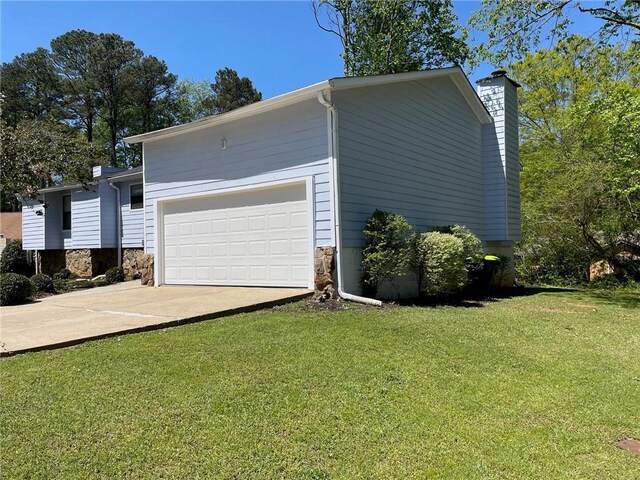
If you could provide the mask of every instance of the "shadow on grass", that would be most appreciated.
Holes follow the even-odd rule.
[[[615,290],[579,290],[578,295],[585,300],[589,300],[608,305],[616,305],[623,308],[634,309],[639,309],[639,316],[640,314],[640,292],[635,292]]]
[[[498,289],[487,292],[468,291],[460,295],[453,296],[435,297],[418,298],[402,300],[394,300],[394,304],[402,306],[432,307],[447,306],[466,308],[483,308],[485,304],[505,299],[523,297],[535,295],[542,293],[562,293],[575,292],[576,290],[566,288],[544,287],[513,287],[515,288]]]

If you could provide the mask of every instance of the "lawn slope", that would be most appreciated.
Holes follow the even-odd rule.
[[[549,292],[486,303],[477,307],[388,307],[377,309],[352,305],[342,312],[316,311],[304,303],[166,330],[92,342],[75,348],[17,356],[1,361],[0,470],[3,478],[293,478],[297,479],[450,478],[512,479],[533,478],[640,478],[640,458],[613,446],[620,435],[640,438],[640,300],[631,293]]]

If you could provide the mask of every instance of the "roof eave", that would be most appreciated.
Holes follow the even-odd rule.
[[[262,113],[296,103],[305,100],[315,98],[318,92],[330,87],[329,81],[324,81],[262,101],[236,109],[229,112],[204,118],[193,122],[125,138],[125,142],[132,144],[173,136],[188,131],[195,131],[215,125],[252,116],[259,113]]]

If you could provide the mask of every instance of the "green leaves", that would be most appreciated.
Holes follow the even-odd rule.
[[[481,58],[498,66],[510,60],[520,60],[528,53],[537,49],[543,40],[553,44],[568,37],[570,25],[581,19],[596,19],[592,37],[597,37],[601,46],[607,45],[613,37],[628,35],[637,37],[640,33],[640,3],[634,0],[614,1],[608,0],[602,5],[595,6],[590,2],[583,2],[575,0],[482,0],[482,7],[469,18],[470,25],[486,34],[487,38],[476,50],[477,56],[474,60],[476,64]]]
[[[350,76],[385,74],[412,71],[454,64],[462,64],[467,60],[469,53],[466,43],[466,31],[457,25],[450,0],[429,1],[425,0],[394,1],[372,0],[321,0],[313,4],[316,20],[320,28],[339,37],[343,46],[344,74]]]
[[[524,88],[520,96],[521,134],[521,160],[525,167],[521,177],[524,239],[520,247],[520,257],[530,273],[534,262],[548,270],[550,278],[567,274],[566,281],[576,282],[585,279],[590,259],[604,258],[617,265],[621,275],[639,275],[639,267],[623,265],[623,257],[639,250],[638,228],[640,217],[640,91],[638,84],[638,45],[631,45],[625,49],[618,46],[603,47],[584,37],[573,36],[559,43],[556,48],[537,52],[512,65],[512,71]],[[546,273],[538,271],[537,276],[543,278]],[[561,259],[571,259],[571,265]]]
[[[363,231],[365,235],[365,245],[362,262],[363,281],[366,287],[372,290],[373,296],[381,284],[386,281],[391,281],[400,276],[404,275],[408,259],[408,241],[412,228],[403,215],[386,212],[379,210],[375,210],[368,221]]]

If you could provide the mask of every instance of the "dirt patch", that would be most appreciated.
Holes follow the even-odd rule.
[[[626,450],[636,455],[640,456],[640,441],[635,439],[626,437],[622,437],[617,441],[616,446],[621,449]]]

